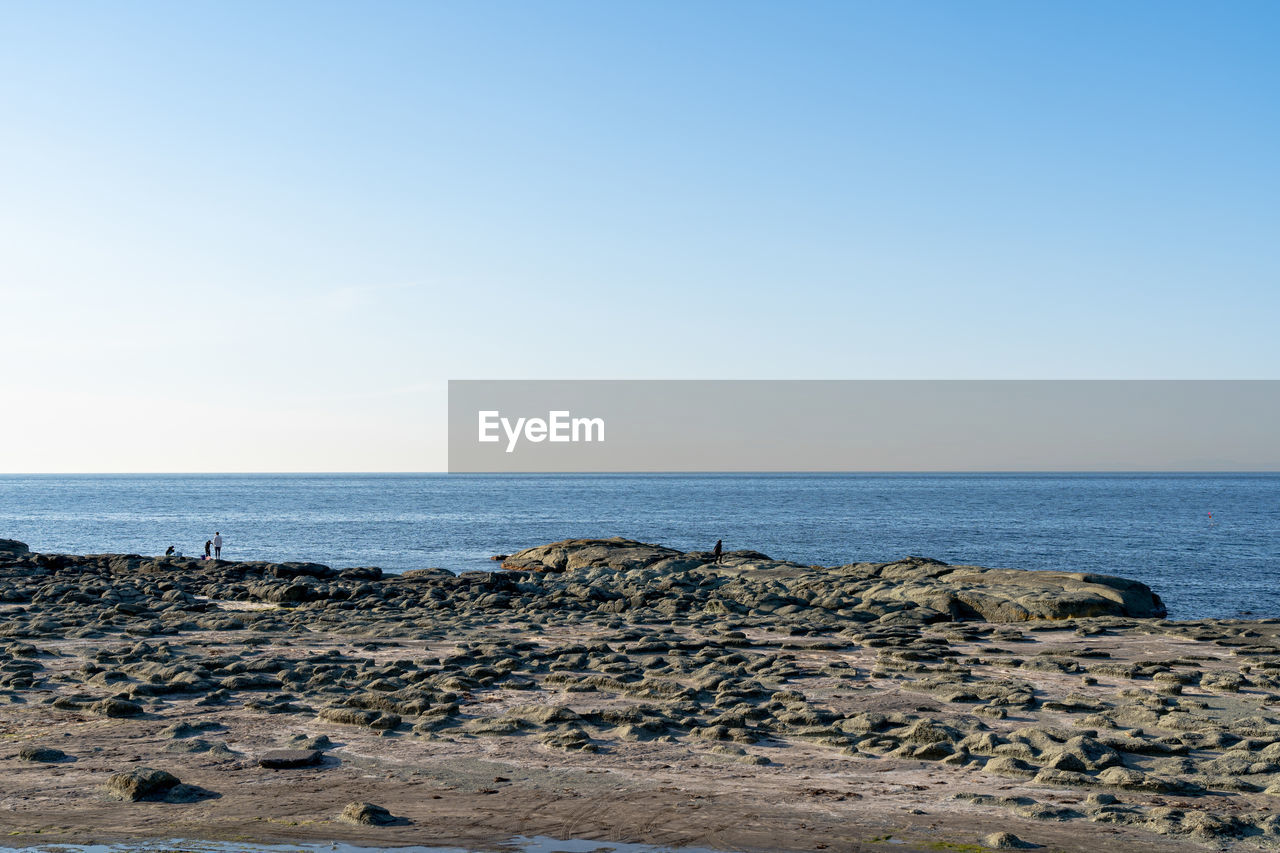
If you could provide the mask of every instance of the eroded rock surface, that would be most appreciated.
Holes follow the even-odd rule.
[[[722,560],[621,540],[559,543],[513,556],[508,571],[457,575],[435,569],[384,578],[376,569],[332,569],[314,564],[202,562],[130,556],[19,555],[0,558],[0,724],[14,748],[0,757],[0,807],[17,844],[58,825],[61,840],[132,837],[141,810],[151,835],[208,825],[229,836],[273,826],[274,838],[420,843],[411,827],[432,826],[433,843],[490,844],[518,835],[624,838],[664,845],[759,849],[855,849],[891,835],[906,850],[979,842],[997,826],[1021,842],[1063,851],[1198,849],[1203,842],[1250,847],[1280,842],[1280,620],[1172,622],[1138,615],[1159,605],[1146,587],[1084,575],[954,567],[924,559],[815,569],[740,551]],[[402,817],[384,825],[339,817],[355,797]],[[28,760],[56,743],[74,755],[52,763]],[[110,795],[165,804],[102,806]],[[972,613],[949,604],[988,595]],[[1016,622],[984,621],[1017,605]]]
[[[620,590],[598,569],[623,574],[647,570],[654,579],[695,572],[701,590],[713,590],[734,612],[782,606],[812,607],[881,617],[887,613],[921,609],[924,622],[975,619],[993,622],[1011,622],[1096,616],[1163,617],[1167,613],[1160,598],[1145,584],[1122,578],[1096,574],[952,566],[929,558],[911,557],[891,563],[860,563],[828,568],[807,566],[773,559],[754,551],[728,552],[717,563],[709,552],[682,553],[666,547],[622,539],[586,540],[566,540],[521,551],[502,562],[505,569],[583,575],[605,595]]]

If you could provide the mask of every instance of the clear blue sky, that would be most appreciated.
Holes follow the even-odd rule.
[[[9,414],[0,423],[0,471],[434,470],[444,467],[444,391],[447,378],[1280,378],[1280,5],[1273,2],[769,2],[9,2],[0,3],[0,310],[4,326],[0,378]]]

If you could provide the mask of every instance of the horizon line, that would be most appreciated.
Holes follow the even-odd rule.
[[[1212,474],[1221,475],[1280,474],[1279,466],[1242,469],[1189,468],[1109,469],[857,469],[806,469],[662,470],[572,471],[354,471],[182,471],[24,471],[0,472],[0,477],[32,476],[39,477],[87,477],[200,476],[207,477],[228,476],[457,476],[699,476],[722,475],[757,476],[774,475],[961,475],[966,474],[987,475],[1138,474]]]

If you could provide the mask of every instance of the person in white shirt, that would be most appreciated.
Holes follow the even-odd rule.
[[[220,532],[216,532],[213,541],[214,553],[215,559],[220,559],[220,553],[222,545],[222,539]]]

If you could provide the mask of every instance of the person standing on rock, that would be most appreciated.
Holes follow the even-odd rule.
[[[723,550],[722,540],[717,540],[712,553],[715,559],[714,561],[717,565],[721,563]]]
[[[206,540],[204,547],[204,559],[210,559],[211,556],[212,540]]]
[[[216,531],[213,540],[214,555],[215,559],[220,559],[220,553],[222,545],[222,538],[219,532]]]

